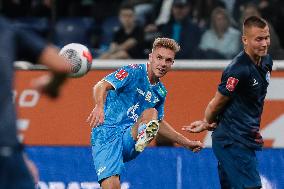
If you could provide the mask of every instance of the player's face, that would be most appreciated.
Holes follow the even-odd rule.
[[[244,46],[246,50],[246,52],[250,54],[252,56],[257,56],[261,57],[266,55],[269,47],[270,45],[270,40],[269,27],[267,26],[264,28],[252,27],[247,29],[242,39],[243,39]]]
[[[160,78],[164,76],[171,68],[172,64],[173,66],[175,56],[175,52],[172,50],[166,48],[160,47],[161,48],[156,48],[149,56],[150,67],[151,71],[155,77]]]

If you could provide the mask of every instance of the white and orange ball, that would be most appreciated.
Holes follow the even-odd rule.
[[[71,77],[81,77],[87,74],[91,68],[92,62],[92,56],[88,48],[85,46],[81,44],[77,43],[71,43],[66,45],[60,50],[59,55],[63,56],[67,61],[67,62],[71,64],[71,72],[73,72],[68,75]]]

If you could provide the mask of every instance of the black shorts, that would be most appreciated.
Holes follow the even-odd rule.
[[[219,162],[219,168],[223,170],[226,174],[226,178],[219,178],[223,183],[225,179],[234,189],[253,188],[257,188],[261,187],[261,181],[260,176],[258,170],[258,166],[255,151],[240,143],[235,141],[231,143],[225,145],[217,140],[212,140],[212,146],[214,153],[217,158]]]

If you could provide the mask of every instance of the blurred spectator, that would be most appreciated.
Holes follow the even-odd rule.
[[[132,5],[134,8],[137,23],[141,26],[143,26],[148,23],[151,21],[149,20],[155,19],[152,17],[156,16],[152,13],[154,13],[154,5],[155,1],[151,0],[125,0],[124,4],[125,3]]]
[[[161,35],[158,30],[158,26],[161,25],[168,23],[170,19],[171,15],[171,10],[173,2],[173,0],[159,0],[161,1],[157,3],[154,9],[155,9],[155,14],[154,12],[155,17],[149,22],[145,25],[144,30],[145,34],[144,35],[144,40],[145,52],[149,54],[152,49],[152,44],[155,39],[156,38],[161,36]]]
[[[212,11],[217,7],[221,7],[225,8],[225,4],[219,0],[195,0],[193,4],[192,16],[193,22],[198,24],[198,26],[202,29],[206,29],[204,28],[210,27],[210,19]]]
[[[173,0],[163,0],[161,4],[159,14],[157,15],[157,19],[155,20],[155,24],[158,25],[164,24],[168,22],[170,18],[171,14],[171,9],[173,2]]]
[[[272,57],[274,59],[284,59],[284,51],[282,47],[281,46],[279,38],[272,25],[271,25],[268,20],[268,23],[270,31],[270,36],[271,44],[269,48],[268,52]],[[242,26],[243,20],[248,17],[251,16],[260,16],[261,18],[261,15],[256,4],[250,3],[249,3],[245,5],[242,11],[242,14],[240,18],[239,25]]]
[[[180,45],[181,46],[181,50],[176,56],[177,59],[191,59],[196,58],[195,55],[195,51],[197,48],[200,40],[201,32],[197,25],[193,24],[189,16],[190,14],[191,9],[191,5],[189,1],[185,0],[174,0],[173,3],[171,11],[172,14],[170,19],[169,22],[159,27],[162,36],[172,38],[177,41]]]
[[[122,5],[119,12],[119,19],[121,23],[121,28],[120,26],[119,30],[114,33],[114,39],[112,42],[108,51],[100,56],[101,59],[124,59],[131,58],[138,59],[143,57],[143,45],[144,33],[142,28],[135,23],[135,15],[133,6],[132,6],[128,4],[122,4]]]
[[[233,11],[235,3],[237,0],[219,0],[223,3],[224,3],[225,6],[223,6],[225,7],[221,6],[226,9],[230,17],[232,17],[233,13]]]
[[[239,51],[240,47],[240,37],[241,33],[230,25],[230,18],[226,10],[222,8],[218,7],[213,10],[211,17],[211,28],[204,33],[202,37],[201,42],[199,46],[202,51],[204,51],[204,57],[208,59],[229,59],[236,55]]]

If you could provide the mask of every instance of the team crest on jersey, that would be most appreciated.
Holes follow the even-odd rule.
[[[231,92],[232,92],[236,89],[235,88],[237,85],[239,81],[239,80],[233,77],[229,77],[226,84],[226,88]]]
[[[124,79],[128,76],[128,72],[123,69],[121,70],[115,74],[115,76],[118,80],[122,81]]]
[[[269,84],[270,80],[270,72],[268,71],[266,75],[266,80]]]
[[[145,98],[146,101],[151,102],[152,93],[149,91],[147,91]]]

